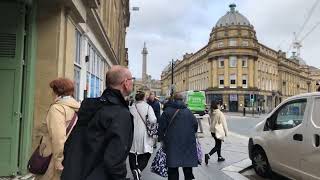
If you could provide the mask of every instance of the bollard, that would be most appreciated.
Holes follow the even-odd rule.
[[[246,116],[246,110],[244,106],[243,111],[243,116]]]

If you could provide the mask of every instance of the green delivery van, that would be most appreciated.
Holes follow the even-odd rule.
[[[187,91],[180,93],[182,94],[184,98],[184,102],[186,103],[188,108],[195,114],[203,115],[205,114],[206,106],[206,99],[205,92],[203,91],[199,91],[189,90],[191,91]]]

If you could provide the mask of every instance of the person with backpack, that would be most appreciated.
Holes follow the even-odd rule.
[[[53,103],[51,104],[44,122],[42,122],[41,131],[42,135],[41,142],[39,148],[39,154],[44,157],[48,157],[51,156],[50,162],[46,171],[43,175],[36,175],[36,180],[60,180],[61,173],[64,168],[62,162],[64,158],[63,152],[65,143],[68,137],[68,128],[74,125],[69,123],[74,123],[76,122],[71,120],[73,119],[80,106],[80,104],[72,97],[74,92],[74,85],[72,81],[66,78],[59,78],[50,82],[49,86],[52,90],[53,99]]]
[[[134,180],[140,180],[141,173],[147,165],[153,151],[153,138],[147,132],[147,120],[151,123],[156,123],[157,121],[155,114],[151,106],[145,102],[145,93],[141,91],[138,91],[135,97],[136,102],[130,107],[130,111],[134,118],[134,134],[133,143],[129,155],[129,162],[130,168],[132,172]]]
[[[228,129],[226,119],[223,113],[223,112],[220,111],[218,107],[218,103],[216,101],[212,101],[211,103],[210,114],[211,123],[210,124],[210,129],[212,137],[215,139],[215,147],[207,154],[205,154],[205,164],[208,165],[208,162],[210,158],[216,151],[219,159],[216,161],[221,162],[226,160],[221,156],[221,149],[222,141],[224,141],[224,139],[228,134]]]
[[[183,102],[183,96],[178,93],[174,95],[173,101],[167,105],[159,120],[159,129],[158,133],[159,135],[159,139],[163,144],[163,148],[166,155],[166,160],[168,168],[168,180],[179,180],[179,173],[178,168],[182,167],[184,172],[185,180],[189,180],[194,179],[192,168],[198,166],[198,160],[196,142],[196,133],[198,128],[198,124],[196,118]]]
[[[126,159],[132,146],[133,136],[133,117],[130,113],[129,108],[124,98],[131,93],[133,88],[133,78],[131,73],[127,68],[117,65],[111,67],[106,76],[106,88],[100,98],[89,98],[84,100],[81,105],[79,112],[79,119],[77,125],[66,142],[65,153],[66,158],[64,162],[65,168],[61,177],[62,180],[122,180],[126,179],[127,172],[126,167]]]

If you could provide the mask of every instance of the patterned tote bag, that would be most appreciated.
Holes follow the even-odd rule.
[[[167,177],[168,175],[168,169],[166,159],[166,154],[164,150],[163,145],[157,152],[155,157],[151,165],[151,172],[152,172],[162,177]],[[171,124],[172,124],[173,120],[176,116],[179,111],[179,109],[177,109],[170,121],[170,122],[164,134],[165,137],[167,132]]]
[[[166,154],[163,149],[162,146],[157,152],[155,157],[151,165],[151,172],[152,172],[162,177],[168,177],[168,170],[166,162]]]

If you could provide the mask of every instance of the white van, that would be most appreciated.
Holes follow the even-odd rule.
[[[249,139],[249,156],[252,161],[253,167],[257,174],[263,177],[270,177],[274,171],[275,172],[292,179],[305,180],[320,180],[320,92],[309,93],[291,97],[287,99],[276,107],[266,118],[256,126],[256,135],[255,135]]]

